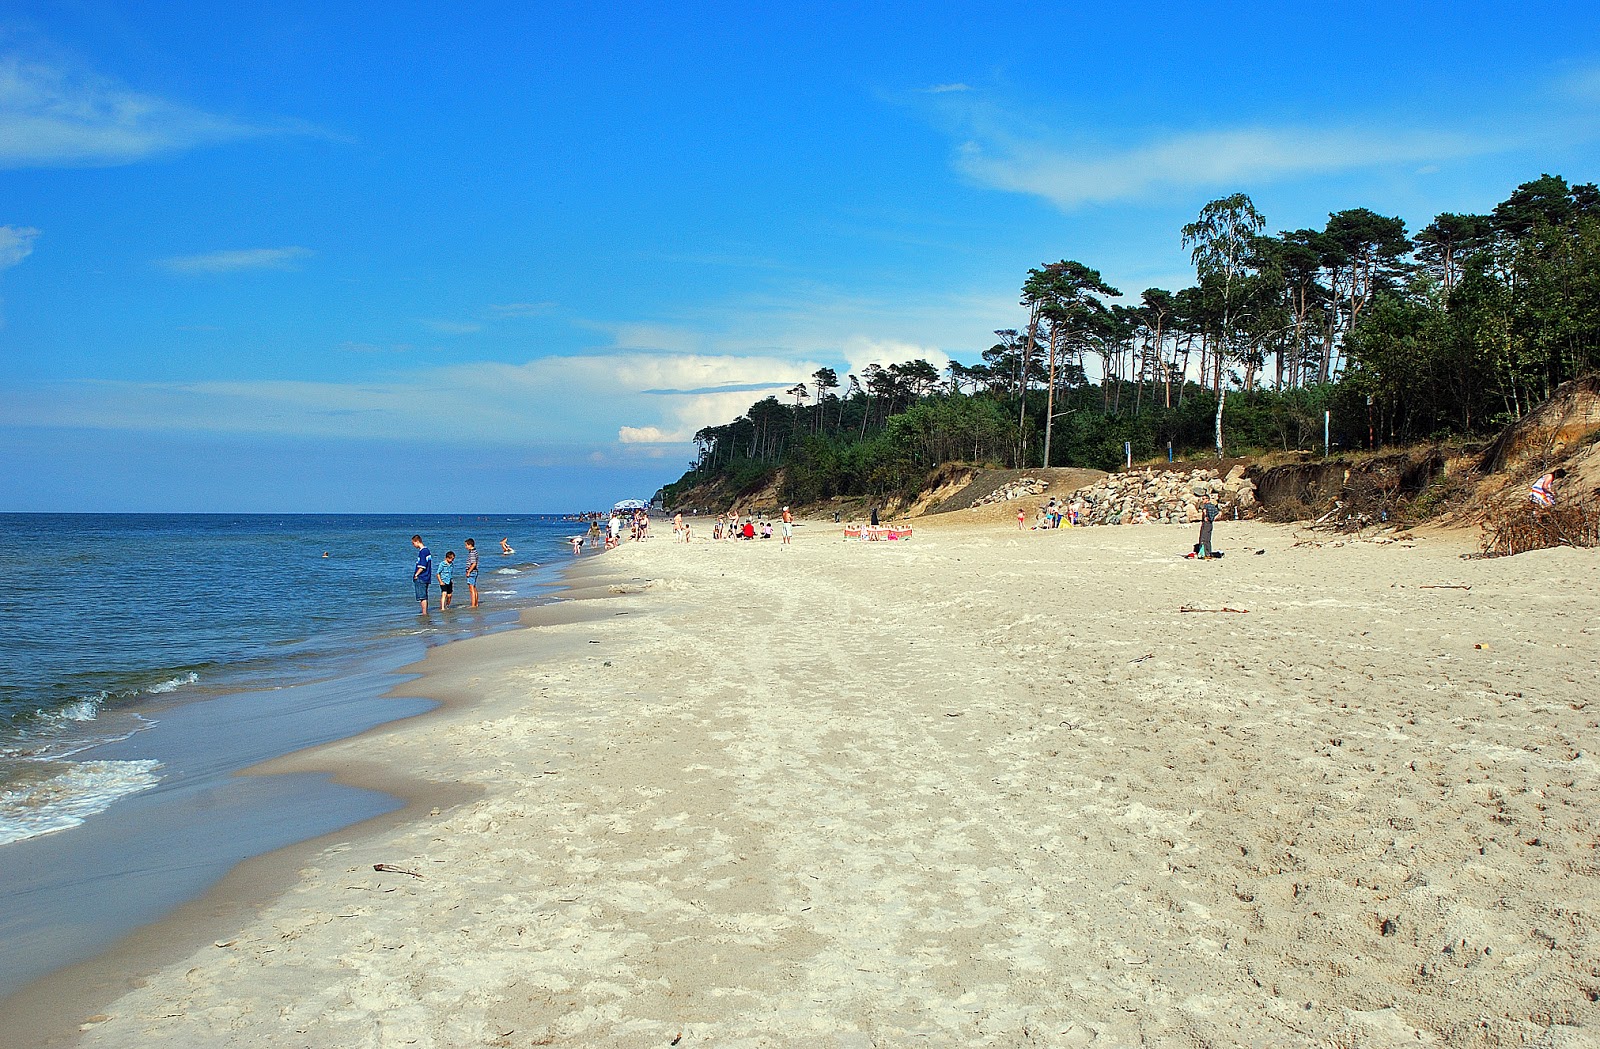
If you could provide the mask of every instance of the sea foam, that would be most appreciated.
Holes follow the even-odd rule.
[[[76,763],[56,775],[0,792],[0,845],[55,832],[82,824],[87,818],[105,810],[118,799],[154,787],[159,781],[156,771],[161,763],[153,760],[97,761]]]

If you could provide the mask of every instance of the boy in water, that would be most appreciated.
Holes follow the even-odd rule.
[[[431,553],[419,535],[413,535],[411,542],[417,552],[417,560],[413,577],[415,596],[419,601],[422,615],[428,615],[429,590],[433,567]]]
[[[463,542],[467,552],[464,577],[469,589],[470,602],[468,607],[477,608],[479,603],[478,585],[478,556],[475,545],[475,540],[469,537]]]
[[[440,610],[442,611],[451,606],[453,599],[453,568],[456,555],[454,551],[448,551],[438,570],[438,576],[441,599]]]

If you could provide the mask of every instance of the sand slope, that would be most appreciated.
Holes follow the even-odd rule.
[[[1460,560],[1465,542],[1299,547],[1288,528],[1219,524],[1223,562],[1184,562],[1190,532],[1154,526],[1039,532],[921,524],[910,544],[843,544],[830,525],[803,526],[789,551],[776,542],[631,546],[592,563],[584,622],[465,642],[430,660],[426,690],[469,697],[445,713],[321,751],[319,762],[374,761],[484,791],[477,799],[311,857],[298,884],[232,937],[154,975],[90,1024],[83,1045],[243,1046],[1594,1045],[1600,1030],[1600,777],[1597,773],[1600,553],[1553,551],[1488,562]],[[394,863],[424,876],[374,873],[373,863]]]

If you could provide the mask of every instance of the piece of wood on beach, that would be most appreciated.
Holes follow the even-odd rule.
[[[1179,613],[1203,612],[1201,613],[1228,613],[1247,614],[1249,610],[1225,606],[1218,608],[1205,608],[1189,606],[1180,606]]]
[[[1451,589],[1468,590],[1472,589],[1472,585],[1468,584],[1424,584],[1417,587],[1420,589]]]
[[[422,873],[385,863],[374,864],[373,869],[378,872],[394,873],[406,875],[417,878],[423,878]]]

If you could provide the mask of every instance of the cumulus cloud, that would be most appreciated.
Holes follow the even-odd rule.
[[[1247,128],[1172,135],[1121,148],[1088,145],[1069,147],[1042,139],[1000,134],[965,140],[957,150],[956,167],[974,181],[998,189],[1040,196],[1066,211],[1087,204],[1145,197],[1166,189],[1228,186],[1392,164],[1415,164],[1498,151],[1510,143],[1475,135],[1420,130],[1400,131],[1300,128]]]
[[[283,123],[273,126],[248,123],[136,91],[102,76],[13,57],[0,58],[0,168],[55,166],[107,166],[131,163],[162,154],[268,134],[307,132],[306,125]]]
[[[641,427],[623,426],[618,429],[618,439],[621,444],[654,444],[671,442],[674,438],[657,427],[651,426]]]
[[[33,243],[40,231],[36,228],[11,226],[0,226],[0,271],[17,265],[32,253]]]
[[[252,270],[294,270],[298,262],[315,254],[310,249],[296,246],[289,247],[230,250],[167,258],[158,261],[158,265],[175,273],[188,274],[213,274]]]

